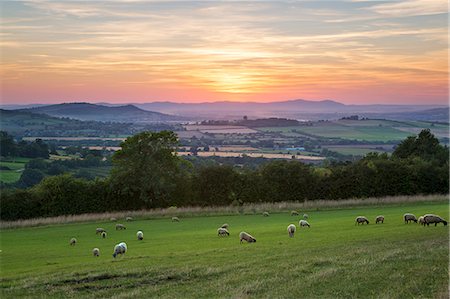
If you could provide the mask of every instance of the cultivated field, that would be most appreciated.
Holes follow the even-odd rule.
[[[294,238],[289,239],[285,228],[291,223],[298,224],[299,217],[285,212],[272,213],[268,218],[260,214],[246,215],[181,217],[181,223],[172,223],[169,218],[140,219],[132,222],[123,222],[128,228],[122,231],[114,231],[114,222],[104,221],[1,230],[1,298],[27,297],[32,298],[54,297],[59,298],[99,298],[103,297],[126,298],[166,297],[177,298],[253,297],[284,298],[409,298],[448,298],[448,227],[440,226],[423,227],[417,224],[403,224],[402,213],[409,212],[417,214],[434,213],[447,217],[449,205],[447,201],[430,201],[324,210],[305,210],[310,216],[311,229],[298,228]],[[113,245],[122,241],[129,245],[126,256],[112,259]],[[238,235],[243,229],[258,239],[255,244],[239,244]],[[225,222],[230,224],[231,237],[218,237],[215,229]],[[371,221],[369,225],[355,226],[354,220],[357,215],[366,215]],[[108,230],[108,238],[102,239],[94,233],[97,226]],[[385,223],[376,225],[372,221],[379,213],[386,217]],[[138,241],[135,236],[137,230],[144,230],[144,241]],[[91,253],[93,247],[100,247],[101,255],[97,259]],[[68,246],[71,236],[78,239],[77,246]]]
[[[2,158],[1,162],[0,160],[0,165],[2,169],[0,171],[0,181],[6,183],[12,183],[18,181],[22,173],[25,168],[25,164],[31,159],[26,158],[18,157],[17,158],[5,159]]]

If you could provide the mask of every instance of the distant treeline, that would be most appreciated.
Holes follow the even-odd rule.
[[[158,133],[144,132],[131,137],[121,144],[122,150],[116,152],[112,158],[113,168],[109,179],[89,181],[66,174],[48,177],[32,188],[3,190],[1,196],[1,220],[11,220],[49,216],[176,206],[191,206],[240,205],[253,202],[305,201],[305,200],[377,197],[391,195],[433,194],[438,193],[445,194],[449,193],[449,151],[447,147],[442,146],[429,130],[424,130],[416,137],[408,137],[396,149],[392,155],[370,153],[357,162],[333,163],[324,167],[315,167],[296,161],[272,161],[253,168],[238,168],[227,165],[195,165],[174,155],[172,150],[177,144],[176,134],[167,130]]]

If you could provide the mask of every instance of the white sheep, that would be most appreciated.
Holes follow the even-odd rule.
[[[101,233],[102,238],[106,238],[107,234],[106,231]]]
[[[94,257],[99,257],[100,253],[100,252],[99,248],[94,248],[92,251]]]
[[[172,217],[172,222],[178,222],[181,220],[177,217],[176,216]]]
[[[120,244],[115,245],[114,249],[113,258],[114,258],[118,255],[124,255],[127,251],[127,246],[125,242],[118,243]]]
[[[106,232],[106,230],[102,228],[96,228],[96,234],[100,234],[104,232]]]
[[[416,223],[417,223],[417,219],[415,215],[410,213],[405,213],[403,216],[405,223],[406,224],[411,222],[412,221]]]
[[[306,214],[303,214],[303,217],[305,220],[309,218],[308,214],[304,213]]]
[[[418,223],[421,225],[425,226],[426,223],[425,222],[424,216],[420,216],[418,219]]]
[[[228,229],[229,225],[228,223],[224,223],[221,227],[222,228]]]
[[[381,223],[385,223],[384,222],[385,217],[382,215],[378,215],[375,220],[376,225],[377,224],[381,222]]]
[[[299,212],[294,210],[291,211],[291,216],[299,216]]]
[[[218,235],[219,236],[228,236],[230,235],[228,230],[226,228],[220,227],[220,229],[219,227],[217,231]]]
[[[69,243],[71,246],[75,246],[76,242],[77,244],[77,239],[75,238],[71,238]]]
[[[302,220],[299,221],[299,227],[310,227],[310,223],[309,225],[308,221],[302,219]]]
[[[124,230],[127,228],[122,224],[116,224],[115,228],[117,229],[115,230]]]
[[[128,222],[133,221],[133,218],[131,217],[126,217],[126,221]]]
[[[289,224],[291,225],[288,225],[287,230],[290,238],[291,236],[291,238],[294,237],[294,234],[296,230],[296,226],[293,224]]]
[[[111,216],[110,221],[115,222],[117,221],[117,218],[113,217],[112,218]]]
[[[446,225],[447,227],[447,221],[445,220],[441,217],[437,215],[431,214],[427,214],[425,215],[424,216],[424,221],[427,226],[429,226],[429,224],[433,224],[434,223],[436,227],[438,223],[443,223],[445,227]]]
[[[256,239],[249,234],[245,232],[241,232],[239,235],[240,241],[241,244],[243,240],[244,240],[249,243],[256,242]]]
[[[358,216],[355,220],[355,225],[363,224],[364,226],[364,222],[365,223],[369,224],[369,220],[364,216]]]
[[[138,240],[143,240],[143,232],[142,231],[138,231],[136,235]]]
[[[268,217],[270,215],[269,212],[265,211],[265,213],[264,211],[262,215],[265,217]]]

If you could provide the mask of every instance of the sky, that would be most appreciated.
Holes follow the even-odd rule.
[[[159,101],[188,102],[233,101],[252,101],[263,102],[295,99],[318,100],[329,99],[348,104],[448,104],[448,9],[446,0],[368,1],[364,0],[314,1],[119,1],[49,1],[45,0],[7,1],[0,2],[0,56],[1,104],[55,103],[80,101],[120,103],[137,103]]]

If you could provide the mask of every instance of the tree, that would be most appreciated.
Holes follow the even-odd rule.
[[[0,131],[0,155],[5,157],[8,156],[15,156],[17,153],[17,146],[15,142],[14,141],[13,137],[6,132],[4,131]]]
[[[176,183],[182,175],[181,164],[181,159],[177,157],[174,149],[178,142],[176,134],[170,131],[163,131],[159,132],[142,132],[126,139],[121,145],[122,149],[116,152],[112,158],[113,166],[111,174],[111,182],[115,193],[127,203],[127,208],[158,207],[167,206],[171,200],[176,188]]]

